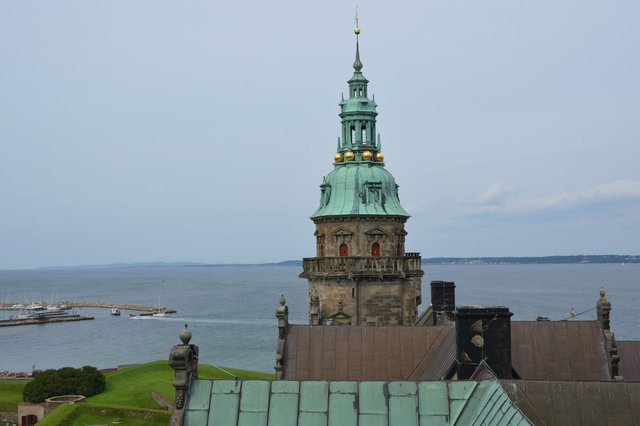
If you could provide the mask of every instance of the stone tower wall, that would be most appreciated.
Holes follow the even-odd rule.
[[[350,319],[349,324],[354,325],[413,325],[417,314],[417,307],[421,300],[421,289],[419,276],[406,279],[390,279],[386,280],[370,279],[350,279],[346,278],[309,279],[309,299],[312,305],[310,311],[318,313],[316,324],[323,323],[334,314],[342,310]],[[314,318],[310,317],[310,323],[314,325]]]
[[[372,244],[379,243],[381,257],[395,257],[404,255],[404,244],[406,232],[403,227],[407,217],[391,216],[345,216],[341,217],[323,217],[314,219],[316,226],[316,245],[318,257],[340,257],[340,246],[345,243],[348,247],[348,256],[354,256],[366,257],[372,255]]]

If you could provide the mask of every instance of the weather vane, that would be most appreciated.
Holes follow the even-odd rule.
[[[359,35],[361,31],[359,27],[359,18],[358,9],[356,5],[355,20],[355,27],[354,32],[356,35],[357,36]]]

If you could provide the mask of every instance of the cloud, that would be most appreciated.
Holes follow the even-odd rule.
[[[514,191],[506,187],[506,185],[502,183],[496,183],[491,186],[482,194],[478,196],[475,200],[476,203],[482,205],[491,205],[502,204],[507,196],[514,192]]]
[[[595,206],[616,205],[620,203],[640,200],[640,181],[621,180],[614,182],[595,186],[579,192],[567,192],[526,200],[517,200],[503,203],[505,194],[499,184],[493,185],[484,193],[477,197],[476,202],[481,205],[471,211],[471,215],[491,213],[497,213],[513,215],[565,211]]]

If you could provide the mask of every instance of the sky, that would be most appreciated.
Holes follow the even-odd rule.
[[[315,256],[314,224],[308,218],[318,208],[322,177],[331,171],[339,130],[338,103],[353,72],[355,2],[332,0],[320,2],[118,1],[43,1],[0,2],[0,269],[123,262],[182,261],[217,263],[269,262]],[[602,1],[425,0],[396,2],[359,1],[363,71],[378,105],[378,124],[386,166],[400,186],[401,202],[410,215],[406,248],[425,257],[532,256],[583,254],[640,254],[640,25],[640,3],[634,0]]]

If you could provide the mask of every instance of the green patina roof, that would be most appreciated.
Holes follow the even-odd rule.
[[[324,425],[330,426],[385,425],[421,426],[430,425],[531,425],[530,421],[520,412],[497,381],[422,382],[407,381],[385,382],[361,381],[246,381],[219,380],[196,380],[192,383],[184,420],[187,426],[301,426]]]
[[[361,73],[363,65],[360,59],[359,48],[357,43],[353,77],[349,81],[349,97],[340,102],[342,125],[342,134],[338,144],[339,159],[334,163],[335,169],[325,177],[321,186],[321,205],[311,218],[341,215],[389,215],[407,217],[411,216],[401,206],[398,195],[398,187],[393,176],[384,169],[384,162],[375,159],[381,148],[379,135],[376,134],[376,103],[367,96],[367,80]],[[349,159],[348,155],[354,158]]]
[[[409,217],[409,214],[401,206],[398,195],[398,188],[392,175],[384,169],[382,165],[369,162],[357,162],[338,164],[335,169],[325,177],[321,189],[321,204],[319,208],[311,217],[315,218],[323,216],[346,215],[392,215]]]

